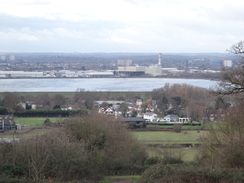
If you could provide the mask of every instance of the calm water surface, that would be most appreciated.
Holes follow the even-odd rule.
[[[191,85],[205,88],[209,89],[214,87],[217,83],[216,81],[196,79],[177,79],[155,78],[62,78],[46,79],[0,79],[0,92],[74,92],[78,89],[83,89],[86,91],[151,91],[155,89],[163,87],[166,83],[175,84],[187,84]]]

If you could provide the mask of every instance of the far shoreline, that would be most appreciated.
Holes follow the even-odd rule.
[[[0,77],[0,80],[17,79],[15,80],[20,79],[138,79],[136,78],[141,79],[145,78],[148,79],[180,79],[197,80],[205,80],[216,81],[220,81],[220,79],[208,78],[200,78],[202,77],[197,78],[181,77],[150,77],[146,76],[144,77],[16,77],[8,78]]]

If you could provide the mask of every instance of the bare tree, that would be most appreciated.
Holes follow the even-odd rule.
[[[14,113],[16,108],[19,101],[19,98],[17,94],[15,93],[9,92],[5,92],[4,95],[3,102],[4,106],[8,109],[8,112],[12,114]]]
[[[244,91],[244,56],[243,58],[244,50],[244,41],[241,41],[231,47],[228,51],[231,53],[236,54],[240,56],[241,60],[237,67],[235,69],[223,70],[222,75],[222,80],[219,84],[218,88],[214,91],[215,93],[225,95],[243,93]]]

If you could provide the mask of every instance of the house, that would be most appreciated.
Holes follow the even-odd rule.
[[[109,107],[100,107],[98,112],[101,113],[108,115],[114,115],[114,110]]]
[[[5,115],[0,115],[0,131],[4,131],[12,129],[15,129],[16,127],[16,125],[13,119],[13,116]]]
[[[153,106],[151,105],[147,105],[146,110],[146,112],[154,112],[155,110]]]
[[[164,117],[164,120],[170,122],[177,122],[179,120],[179,116],[177,115],[168,115]]]
[[[143,102],[143,100],[142,99],[138,99],[137,98],[136,103],[137,106],[141,106]]]
[[[143,114],[143,119],[149,122],[157,122],[158,115],[154,113],[148,112],[147,112]]]
[[[146,127],[145,122],[145,120],[143,118],[139,117],[126,117],[128,118],[123,118],[123,122],[127,123],[128,124],[128,128],[132,129],[137,128],[142,128]]]
[[[182,123],[191,123],[191,119],[189,118],[179,118],[179,122]]]
[[[146,121],[142,118],[138,117],[126,117],[128,118],[123,118],[123,121],[126,122],[132,122],[139,123],[144,122]]]

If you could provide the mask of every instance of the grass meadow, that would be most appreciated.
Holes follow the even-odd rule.
[[[206,133],[206,131],[190,130],[192,131],[182,131],[181,133],[162,131],[151,131],[135,132],[131,132],[135,137],[137,139],[143,144],[147,145],[146,147],[149,157],[157,157],[162,158],[166,155],[169,155],[174,157],[179,158],[186,162],[194,161],[198,154],[198,147],[194,147],[195,144],[199,144],[200,142],[200,137]],[[180,147],[181,144],[191,144],[194,146],[192,147]],[[169,146],[173,144],[177,145],[173,148]],[[159,146],[163,143],[164,147]],[[179,146],[178,148],[177,146],[178,144]]]
[[[200,136],[204,133],[204,131],[192,130],[190,131],[183,131],[179,133],[174,132],[162,131],[150,131],[136,132],[132,132],[135,137],[136,138],[140,141],[146,144],[158,144],[156,143],[165,144],[199,144],[199,140]]]
[[[198,152],[197,147],[187,148],[181,148],[183,147],[175,148],[167,148],[167,146],[172,144],[176,145],[187,144],[200,144],[199,138],[206,133],[206,131],[194,130],[195,129],[190,130],[186,130],[182,129],[181,133],[177,133],[172,131],[132,131],[133,136],[143,144],[147,145],[147,150],[149,157],[156,157],[163,158],[165,154],[171,154],[176,157],[181,157],[185,161],[193,161]],[[44,122],[47,118],[39,117],[19,117],[15,118],[15,122],[24,126],[25,133],[21,132],[15,134],[15,138],[26,138],[47,133],[52,128],[43,126]],[[59,122],[64,120],[64,118],[48,118],[52,122]],[[6,134],[0,135],[0,137],[11,138],[13,137],[13,133]],[[165,147],[156,146],[161,144],[166,145]]]
[[[25,126],[43,126],[44,122],[47,118],[40,117],[15,117],[14,119],[17,125],[18,124]],[[63,121],[63,118],[59,118],[51,117],[52,118],[48,118],[51,122],[59,122]]]

